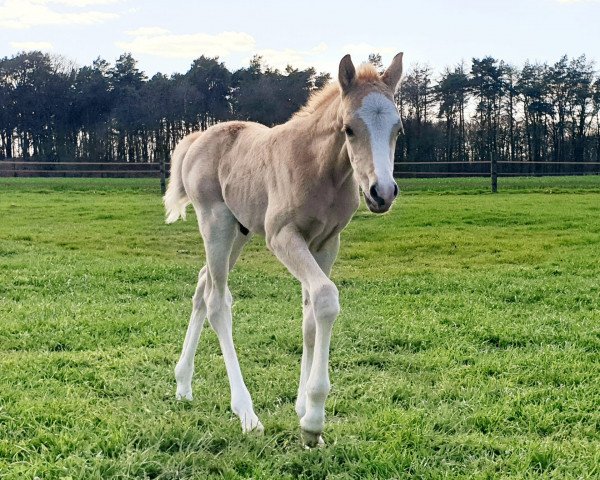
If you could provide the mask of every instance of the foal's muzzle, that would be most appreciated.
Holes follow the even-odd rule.
[[[383,213],[389,210],[394,200],[399,192],[398,185],[394,182],[384,188],[376,183],[371,186],[368,194],[364,192],[365,199],[369,210],[375,213]]]

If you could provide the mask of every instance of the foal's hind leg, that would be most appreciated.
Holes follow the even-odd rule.
[[[193,308],[180,357],[175,369],[175,375],[177,383],[176,399],[192,400],[192,380],[194,369],[194,358],[201,332],[205,321],[207,310],[204,298],[207,281],[207,268],[205,265],[200,271],[198,277],[198,282],[193,299]],[[250,237],[238,233],[235,237],[230,256],[228,268],[231,270],[235,264],[243,247]]]
[[[243,431],[247,432],[252,430],[263,431],[263,426],[254,412],[252,400],[243,379],[232,338],[232,320],[231,307],[232,299],[227,286],[229,267],[229,259],[232,252],[233,240],[239,234],[237,221],[233,216],[224,203],[215,203],[203,208],[200,214],[200,225],[205,245],[210,287],[205,289],[208,320],[218,336],[231,388],[231,406],[233,411],[240,419]]]
[[[199,273],[198,278],[198,282],[193,299],[193,308],[180,357],[175,369],[175,374],[177,385],[176,397],[179,401],[183,399],[192,400],[192,390],[191,385],[194,369],[194,358],[199,339],[204,323],[206,315],[206,305],[203,298],[207,279],[207,268],[203,267]]]

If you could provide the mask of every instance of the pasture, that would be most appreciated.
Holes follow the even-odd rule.
[[[156,180],[56,179],[0,179],[0,479],[255,478],[259,479],[468,478],[599,478],[600,469],[600,178],[500,179],[500,194],[489,196],[487,179],[399,180],[402,193],[391,213],[379,217],[361,208],[342,237],[342,247],[332,277],[340,289],[342,312],[335,326],[331,349],[331,394],[327,401],[326,448],[303,450],[294,408],[301,353],[301,298],[299,285],[256,238],[247,246],[229,280],[234,299],[234,336],[245,379],[265,428],[264,436],[244,436],[230,409],[227,378],[215,334],[208,327],[202,336],[196,361],[193,403],[176,402],[173,374],[190,313],[191,300],[203,254],[194,214],[188,209],[188,221],[166,226]]]

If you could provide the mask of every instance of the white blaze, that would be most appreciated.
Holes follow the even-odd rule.
[[[365,96],[360,107],[356,112],[365,124],[369,132],[373,160],[375,173],[378,182],[385,183],[393,182],[392,167],[392,158],[393,154],[390,143],[393,128],[397,125],[400,119],[397,109],[394,103],[382,93],[372,92]],[[379,185],[385,188],[385,185]]]

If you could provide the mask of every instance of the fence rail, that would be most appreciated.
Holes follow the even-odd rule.
[[[127,162],[61,162],[10,160],[0,160],[0,177],[68,177],[123,178],[163,178],[163,171],[168,171],[168,163],[164,164],[164,170],[160,163],[156,162],[133,163]]]
[[[600,175],[600,162],[581,162],[567,161],[563,162],[543,161],[498,161],[494,162],[486,161],[474,161],[470,162],[450,161],[448,162],[396,162],[394,166],[395,174],[398,178],[445,177],[482,177],[489,176],[493,190],[496,178],[520,176],[536,176]]]
[[[465,177],[491,177],[492,189],[495,182],[494,176],[499,177],[529,176],[600,175],[600,162],[554,162],[534,161],[530,162],[514,161],[496,161],[493,169],[491,161],[480,161],[412,162],[394,162],[394,175],[399,178]],[[17,159],[0,160],[0,177],[57,177],[156,178],[161,180],[161,188],[164,189],[165,179],[168,175],[170,162],[142,162],[138,163],[124,162],[65,162],[37,161]]]

